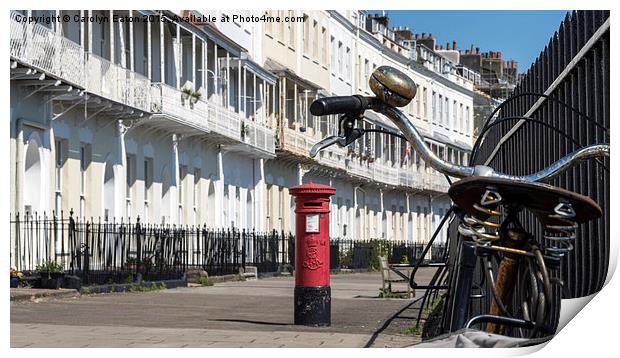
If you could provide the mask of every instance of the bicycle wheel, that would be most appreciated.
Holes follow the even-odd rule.
[[[537,247],[532,250],[534,255],[523,262],[519,275],[519,280],[517,284],[517,290],[513,304],[516,316],[525,320],[535,322],[536,327],[530,330],[520,329],[513,332],[513,335],[526,338],[535,338],[548,336],[554,334],[558,324],[561,305],[561,281],[552,279],[552,271],[560,271],[558,270],[549,270],[544,260],[541,252]],[[553,284],[554,281],[559,284]]]

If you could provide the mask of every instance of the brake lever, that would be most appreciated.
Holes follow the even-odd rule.
[[[361,128],[354,128],[354,122],[362,116],[363,112],[360,113],[346,113],[339,119],[339,133],[344,135],[336,135],[327,137],[315,144],[311,149],[309,153],[310,157],[314,158],[318,153],[320,151],[336,143],[340,147],[346,147],[362,136],[366,132]]]
[[[310,157],[314,158],[318,153],[320,151],[336,143],[340,147],[346,147],[346,137],[333,135],[325,138],[314,145],[311,149],[309,153]]]

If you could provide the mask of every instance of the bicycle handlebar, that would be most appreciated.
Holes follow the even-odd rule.
[[[498,172],[489,167],[480,165],[474,166],[465,166],[452,163],[439,158],[426,144],[424,140],[408,117],[395,107],[386,104],[375,98],[362,97],[357,96],[329,97],[316,100],[311,106],[311,113],[318,116],[339,113],[362,112],[366,109],[371,109],[386,116],[394,123],[421,158],[433,168],[441,173],[458,178],[462,178],[475,175],[495,177],[516,181],[535,182],[548,180],[560,174],[581,161],[591,158],[603,156],[609,156],[609,144],[598,144],[585,147],[568,154],[541,171],[526,176],[516,176]],[[332,136],[321,141],[312,148],[310,155],[314,157],[319,151],[331,145],[346,146],[344,137]]]
[[[310,111],[313,115],[318,116],[329,115],[333,114],[354,113],[362,112],[370,107],[370,101],[373,97],[368,98],[358,95],[353,95],[351,96],[344,96],[326,97],[315,100],[310,107]]]
[[[436,170],[447,175],[460,178],[472,176],[487,176],[517,181],[531,182],[548,180],[560,174],[579,162],[591,158],[601,156],[609,156],[609,144],[591,145],[568,154],[541,171],[525,176],[515,176],[497,172],[490,167],[481,165],[473,166],[465,166],[451,163],[440,158],[427,146],[424,140],[408,117],[397,108],[407,105],[416,95],[416,85],[406,74],[388,66],[379,66],[369,79],[369,84],[376,97],[364,97],[359,95],[321,98],[314,101],[310,108],[311,113],[316,116],[344,113],[343,118],[349,117],[345,127],[339,135],[326,138],[314,145],[310,152],[312,158],[321,150],[331,145],[336,144],[343,147],[353,142],[362,135],[365,131],[353,129],[353,116],[359,119],[365,110],[371,109],[388,117],[399,128],[403,135],[423,160]]]

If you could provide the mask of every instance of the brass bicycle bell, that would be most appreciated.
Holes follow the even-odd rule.
[[[369,80],[369,84],[372,91],[380,100],[389,105],[395,107],[401,107],[405,106],[415,97],[417,90],[417,86],[415,82],[402,72],[390,66],[379,66],[372,74]]]

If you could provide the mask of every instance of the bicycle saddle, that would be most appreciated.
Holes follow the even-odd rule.
[[[450,188],[448,193],[453,202],[468,214],[477,217],[481,216],[481,211],[476,209],[474,205],[491,209],[500,205],[514,205],[526,208],[535,214],[543,225],[558,225],[561,221],[556,218],[563,215],[569,215],[575,223],[582,223],[602,216],[602,211],[598,204],[589,197],[543,183],[533,182],[523,182],[491,177],[472,176],[455,182]]]

